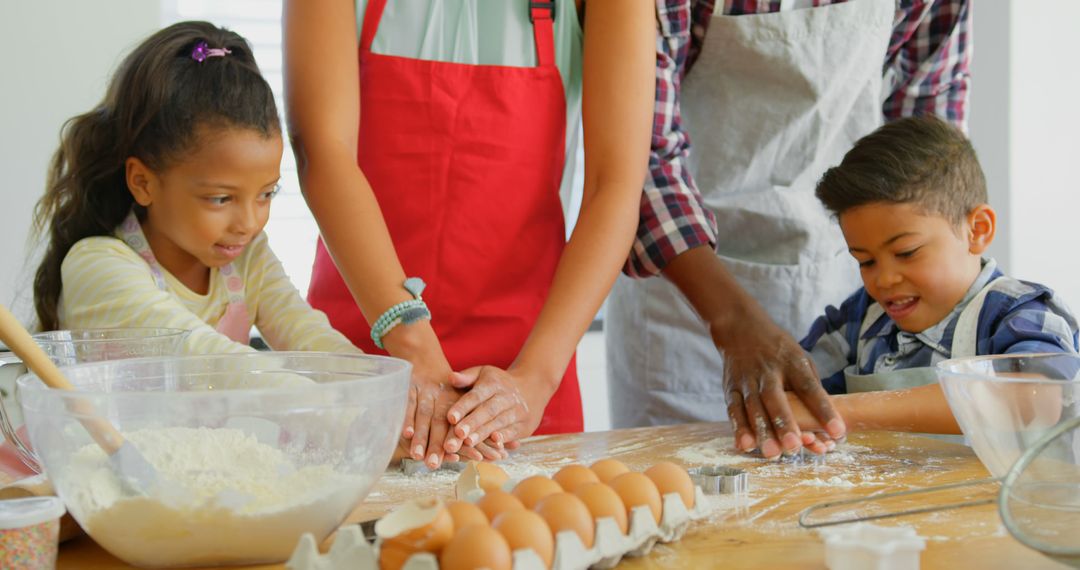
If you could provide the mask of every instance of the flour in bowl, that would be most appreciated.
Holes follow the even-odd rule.
[[[66,476],[71,478],[70,495],[65,498],[70,510],[98,543],[121,559],[140,566],[183,566],[285,560],[304,531],[326,537],[350,512],[373,481],[365,477],[338,472],[328,463],[297,468],[283,452],[238,429],[221,429],[172,427],[137,431],[124,434],[157,470],[158,484],[144,496],[124,491],[106,454],[97,445],[88,445],[76,453]]]

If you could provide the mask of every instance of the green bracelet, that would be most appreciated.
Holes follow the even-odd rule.
[[[371,327],[371,337],[375,345],[380,349],[384,349],[382,338],[391,330],[399,324],[407,325],[425,319],[431,320],[431,314],[421,296],[422,291],[427,287],[421,278],[413,277],[405,280],[404,287],[415,298],[393,305],[384,312]]]

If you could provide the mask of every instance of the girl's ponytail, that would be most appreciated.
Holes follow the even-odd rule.
[[[33,229],[38,236],[48,236],[48,244],[34,279],[34,304],[42,331],[59,328],[57,306],[61,290],[61,263],[72,246],[80,240],[90,236],[110,235],[135,203],[126,185],[123,150],[117,146],[117,130],[106,110],[100,108],[68,120],[63,129],[60,146],[52,158],[47,175],[45,195],[36,204]]]

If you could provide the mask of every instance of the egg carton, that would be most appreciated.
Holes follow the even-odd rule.
[[[662,517],[658,526],[648,506],[634,507],[630,512],[628,531],[624,536],[613,518],[605,517],[597,520],[593,547],[586,548],[577,533],[567,530],[556,534],[552,570],[584,570],[588,568],[603,569],[613,568],[625,557],[646,556],[657,543],[669,543],[681,539],[692,522],[707,516],[711,510],[708,500],[700,487],[695,487],[695,508],[687,509],[678,493],[670,493],[662,497]],[[365,539],[358,525],[349,525],[339,530],[333,545],[327,555],[320,555],[315,539],[311,534],[305,533],[287,564],[289,570],[378,570],[378,542],[372,546]],[[531,549],[518,549],[513,552],[513,570],[542,570],[546,568],[539,555]],[[438,570],[438,558],[430,553],[418,553],[409,558],[402,570]],[[474,493],[465,498],[470,501],[478,498]]]

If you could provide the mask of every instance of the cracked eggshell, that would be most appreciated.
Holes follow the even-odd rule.
[[[629,472],[618,476],[611,480],[609,484],[621,498],[629,512],[635,507],[644,505],[648,507],[656,523],[660,523],[662,510],[662,501],[661,496],[655,484],[643,473]]]
[[[375,533],[380,541],[379,562],[382,569],[395,570],[402,567],[412,555],[421,552],[439,553],[450,540],[454,532],[453,521],[441,499],[428,497],[409,501],[382,518],[375,525]]]
[[[656,486],[662,497],[670,493],[678,493],[688,511],[694,508],[695,500],[695,491],[693,482],[688,473],[683,467],[667,461],[662,461],[647,469],[644,473]]]
[[[509,480],[509,474],[493,463],[470,461],[459,476],[455,488],[456,498],[461,499],[468,499],[471,493],[475,495],[475,490],[479,489],[486,493],[495,490],[500,490],[505,482]]]

